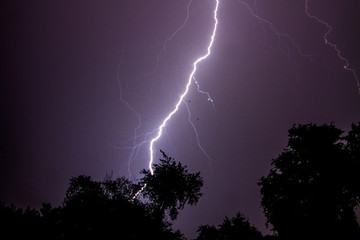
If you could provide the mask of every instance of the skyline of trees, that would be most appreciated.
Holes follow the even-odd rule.
[[[289,135],[288,145],[272,162],[272,167],[267,176],[263,176],[259,182],[261,197],[261,202],[267,222],[267,226],[272,229],[273,235],[264,236],[246,217],[239,212],[232,218],[225,217],[222,223],[217,226],[211,225],[199,225],[197,240],[264,239],[300,239],[317,238],[360,239],[360,228],[355,210],[360,206],[360,122],[351,126],[351,129],[344,137],[344,132],[332,124],[314,125],[316,124],[295,125],[288,131]],[[172,229],[172,221],[175,221],[180,211],[187,205],[196,205],[202,195],[203,180],[199,172],[189,173],[186,167],[161,151],[163,157],[158,164],[154,164],[154,175],[147,170],[142,170],[143,177],[135,183],[124,177],[113,179],[108,176],[101,181],[95,181],[89,176],[82,175],[71,178],[62,205],[54,207],[45,202],[39,210],[29,208],[23,209],[0,202],[0,217],[1,235],[15,238],[60,239],[74,239],[116,237],[123,239],[144,239],[148,238],[165,239],[186,239],[182,233]],[[146,186],[135,199],[134,196],[145,184]]]

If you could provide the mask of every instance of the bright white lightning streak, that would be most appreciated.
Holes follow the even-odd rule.
[[[144,140],[137,144],[136,143],[138,137],[137,132],[141,127],[141,120],[142,122],[141,116],[123,97],[122,90],[121,81],[120,83],[119,66],[118,68],[118,84],[120,92],[120,99],[128,108],[128,109],[136,115],[138,122],[138,124],[134,130],[133,142],[133,146],[132,147],[116,148],[121,149],[130,149],[131,151],[129,155],[128,162],[128,175],[131,176],[131,164],[132,160],[136,158],[138,153],[140,149],[144,144],[149,142],[149,140],[147,140],[147,136],[154,133],[157,129],[156,129],[151,132],[145,134]],[[170,41],[176,36],[178,32],[182,30],[186,25],[190,16],[190,7],[192,3],[193,0],[189,0],[189,1],[186,7],[186,16],[184,21],[182,25],[177,28],[169,37],[167,37],[159,54],[158,54],[156,63],[152,73],[153,74],[155,73],[158,67],[160,59],[161,54],[165,51],[168,43]]]
[[[132,147],[115,147],[118,149],[130,149],[131,151],[129,155],[128,164],[128,173],[131,177],[131,163],[137,156],[140,149],[144,144],[149,143],[148,137],[155,133],[159,129],[154,129],[154,130],[145,134],[137,135],[137,131],[141,126],[141,117],[131,105],[127,101],[123,99],[122,94],[122,90],[119,75],[118,77],[119,86],[120,92],[120,98],[123,103],[125,103],[129,110],[135,114],[138,119],[138,124],[134,131],[134,137],[128,140],[132,139],[133,143]],[[158,67],[161,55],[166,51],[167,45],[177,34],[180,31],[185,27],[189,19],[190,15],[190,7],[193,1],[194,0],[189,0],[186,6],[186,16],[182,24],[170,35],[165,39],[163,46],[157,57],[157,60],[154,68],[151,74],[154,74]],[[193,78],[197,87],[198,93],[206,94],[214,109],[214,103],[212,98],[211,98],[209,93],[204,91],[200,89],[199,83]],[[141,137],[145,137],[140,143],[136,143],[137,139]],[[196,132],[196,128],[193,124],[192,126]],[[196,136],[198,134],[195,132]],[[205,149],[200,149],[203,151]]]
[[[150,148],[149,146],[150,154],[149,169],[152,175],[154,173],[152,168],[154,155],[153,146],[156,141],[161,137],[163,129],[166,125],[166,124],[178,110],[180,105],[187,94],[191,83],[194,76],[197,70],[197,64],[207,58],[211,53],[211,48],[213,44],[215,38],[218,21],[217,17],[217,13],[219,4],[219,0],[216,0],[216,5],[214,11],[214,22],[215,20],[214,28],[212,33],[210,42],[207,49],[207,53],[204,55],[198,58],[193,64],[193,69],[189,76],[185,89],[185,91],[181,94],[177,103],[176,104],[174,109],[167,116],[163,121],[161,125],[157,128],[158,132],[156,136],[150,141]]]

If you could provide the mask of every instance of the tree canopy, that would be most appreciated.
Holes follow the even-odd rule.
[[[268,239],[323,239],[330,238],[351,240],[360,239],[360,228],[355,211],[360,206],[360,123],[351,125],[351,130],[346,134],[332,124],[317,125],[313,124],[295,125],[289,130],[289,138],[287,146],[272,162],[272,167],[268,175],[263,177],[259,181],[261,200],[268,226],[271,226],[275,234],[265,236],[239,212],[231,219],[226,217],[219,226],[203,225],[199,226],[197,240]],[[0,223],[2,236],[10,236],[14,239],[34,238],[39,239],[103,239],[107,238],[134,239],[171,239],[178,240],[186,238],[178,231],[173,231],[168,215],[172,221],[176,219],[180,211],[187,205],[196,205],[202,195],[203,180],[199,172],[189,173],[188,168],[162,152],[163,157],[153,166],[154,170],[153,174],[147,170],[142,170],[143,177],[134,182],[124,177],[117,178],[107,177],[101,181],[94,180],[89,176],[80,176],[71,178],[62,205],[53,208],[50,204],[43,204],[40,210],[28,208],[24,210],[11,205],[7,206],[0,202]]]
[[[347,136],[342,137],[343,131],[331,124],[318,126],[313,124],[295,125],[289,131],[289,138],[288,145],[280,155],[272,161],[272,168],[267,177],[262,177],[259,183],[261,187],[261,201],[268,224],[272,225],[275,232],[285,239],[291,239],[307,237],[336,237],[346,239],[360,239],[360,229],[356,218],[355,209],[359,206],[360,190],[360,160],[359,156],[360,136],[360,123],[357,125],[353,124],[352,129]]]
[[[143,195],[149,198],[161,212],[167,211],[172,220],[175,220],[178,214],[179,210],[183,209],[186,204],[195,205],[203,194],[199,191],[203,185],[203,180],[199,172],[195,173],[189,173],[186,166],[184,166],[179,162],[176,163],[173,158],[169,157],[162,151],[163,159],[160,159],[160,164],[154,164],[154,175],[148,170],[143,170],[142,172],[144,176],[141,181],[141,184],[147,184],[143,191]]]
[[[188,204],[195,205],[201,195],[200,191],[203,183],[199,173],[188,173],[186,167],[163,154],[165,159],[154,166],[154,175],[149,175],[147,171],[143,170],[144,176],[139,183],[132,182],[124,177],[113,179],[108,177],[101,181],[95,181],[89,176],[80,176],[71,178],[65,197],[61,206],[54,208],[49,204],[44,204],[40,210],[30,209],[23,210],[11,205],[0,204],[0,219],[3,235],[16,239],[30,238],[43,239],[104,239],[108,238],[133,239],[185,239],[179,231],[173,231],[170,223],[164,217],[165,210],[169,209],[172,219],[176,218],[178,211]],[[135,194],[142,188],[143,184],[148,184],[141,193],[144,198],[148,197],[148,201],[140,201],[134,198]],[[150,193],[150,189],[155,192]]]
[[[237,213],[236,216],[230,219],[226,217],[225,218],[222,224],[218,227],[207,225],[203,225],[199,227],[197,232],[199,233],[197,240],[235,240],[237,239],[256,240],[264,239],[261,233],[256,227],[252,226],[249,222],[241,213]]]

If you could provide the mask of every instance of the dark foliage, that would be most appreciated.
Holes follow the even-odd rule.
[[[183,209],[186,204],[193,205],[197,203],[202,194],[200,190],[203,185],[203,181],[199,172],[195,173],[188,173],[186,166],[182,166],[180,162],[176,163],[172,158],[167,156],[163,151],[161,151],[164,159],[160,159],[160,164],[154,164],[154,172],[153,176],[149,170],[144,170],[141,172],[145,175],[142,179],[141,183],[146,184],[146,188],[144,188],[143,195],[151,200],[160,211],[164,213],[167,211],[172,220],[175,220],[178,214],[179,210]]]
[[[273,167],[267,177],[261,178],[260,182],[262,199],[261,201],[267,220],[282,239],[307,239],[312,237],[342,239],[360,239],[360,229],[356,218],[355,209],[359,206],[360,190],[360,124],[352,125],[352,129],[347,136],[342,137],[343,132],[331,124],[319,126],[312,124],[294,126],[289,132],[289,140],[287,148],[272,162]]]
[[[195,204],[200,196],[200,190],[202,183],[199,173],[191,174],[180,164],[176,164],[170,157],[155,166],[156,171],[154,176],[148,184],[150,186],[169,186],[169,183],[180,184],[172,179],[173,174],[186,188],[181,192],[176,191],[177,195],[170,198],[158,197],[151,195],[150,202],[145,203],[132,198],[140,189],[142,185],[133,183],[125,178],[118,178],[114,180],[107,178],[103,181],[94,181],[88,176],[79,176],[71,179],[63,202],[61,206],[54,208],[49,204],[44,204],[40,210],[27,208],[25,211],[14,206],[7,206],[1,202],[0,207],[0,223],[2,236],[9,236],[13,239],[105,239],[109,238],[116,239],[184,239],[183,235],[178,231],[174,232],[171,228],[171,224],[164,219],[164,214],[157,206],[175,206],[179,209],[184,207],[186,203]],[[145,176],[141,182],[149,181],[149,176]],[[178,185],[174,185],[174,189],[178,189]],[[166,174],[167,170],[172,174]],[[158,178],[155,174],[161,174]],[[164,194],[161,190],[158,194]],[[174,205],[174,201],[179,204]],[[163,183],[156,181],[165,181]]]
[[[124,178],[120,178],[113,181],[107,179],[103,182],[92,181],[88,176],[80,176],[79,177],[71,179],[62,208],[62,228],[66,238],[88,238],[95,237],[99,238],[110,237],[116,237],[128,239],[143,239],[149,236],[153,236],[162,239],[166,239],[171,232],[168,225],[162,218],[151,213],[147,208],[148,206],[137,201],[132,201],[132,196],[139,187]]]
[[[197,238],[197,240],[216,240],[220,239],[220,236],[219,229],[212,225],[202,225],[200,226],[199,226],[197,231],[199,234]]]
[[[21,209],[17,209],[14,205],[8,206],[7,207],[4,203],[0,203],[0,221],[1,239],[25,239],[30,238],[39,239],[44,239],[47,235],[47,229],[43,228],[45,225],[43,220],[40,215],[39,211],[34,209],[26,208],[25,210]]]
[[[196,240],[235,240],[240,239],[253,240],[257,240],[264,239],[260,231],[256,229],[256,227],[250,225],[249,221],[241,214],[237,213],[235,217],[231,219],[225,218],[222,224],[217,228],[214,226],[204,225],[199,227],[198,230],[199,235]]]
[[[342,131],[331,124],[318,126],[313,124],[295,125],[289,131],[288,145],[280,155],[272,161],[272,168],[267,177],[262,177],[259,183],[261,190],[261,202],[268,224],[272,226],[276,234],[272,236],[263,236],[240,212],[232,219],[226,218],[218,227],[205,225],[199,227],[197,240],[272,239],[360,239],[360,227],[354,210],[360,206],[360,123],[354,125],[345,137]],[[108,238],[121,239],[185,239],[179,231],[174,232],[165,217],[167,213],[173,221],[186,204],[195,205],[202,195],[200,191],[203,181],[199,173],[189,173],[187,168],[162,152],[163,156],[159,164],[154,164],[154,175],[146,170],[141,171],[144,175],[137,184],[125,178],[110,179],[109,177],[102,181],[94,181],[88,176],[79,176],[71,179],[62,205],[55,208],[45,203],[39,211],[28,207],[24,210],[0,203],[0,230],[2,239],[10,235],[12,239],[104,239]]]

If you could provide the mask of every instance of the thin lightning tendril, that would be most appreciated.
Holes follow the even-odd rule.
[[[141,115],[124,99],[122,91],[122,86],[120,81],[119,72],[119,67],[118,69],[118,83],[119,91],[120,101],[124,103],[131,112],[136,116],[138,124],[134,130],[133,145],[133,146],[129,155],[128,162],[128,172],[129,176],[132,176],[130,167],[132,159],[134,158],[134,153],[136,156],[137,152],[135,152],[136,146],[137,132],[140,127],[141,129],[141,120],[142,122]]]
[[[190,5],[191,5],[193,0],[189,0],[189,1],[186,7],[186,16],[182,25],[180,26],[168,37],[166,39],[164,42],[163,46],[157,57],[155,66],[151,73],[152,74],[154,74],[156,71],[159,65],[161,55],[166,51],[166,49],[168,42],[172,40],[177,34],[180,31],[185,27],[187,23],[190,16]]]
[[[205,91],[201,90],[200,85],[197,81],[195,77],[193,77],[194,83],[196,84],[197,88],[197,90],[198,92],[207,96],[207,100],[209,101],[215,111],[214,104],[214,100],[211,98],[210,93]]]
[[[183,102],[187,109],[188,115],[188,120],[194,131],[196,138],[198,146],[208,160],[211,170],[212,172],[212,168],[211,159],[210,157],[202,146],[200,142],[200,140],[199,135],[195,126],[195,125],[191,119],[192,117],[190,109],[187,103],[183,99]]]
[[[176,104],[174,109],[167,116],[163,121],[161,125],[157,128],[158,132],[156,136],[150,141],[150,145],[149,148],[150,154],[149,169],[152,175],[154,172],[152,166],[153,165],[154,155],[153,157],[154,153],[153,147],[155,142],[161,137],[163,129],[166,125],[166,124],[178,110],[180,105],[183,101],[184,97],[187,95],[190,85],[195,74],[197,70],[197,67],[198,63],[202,61],[208,57],[211,53],[211,48],[213,44],[216,33],[217,25],[218,24],[217,13],[219,4],[219,0],[216,0],[216,5],[214,11],[214,19],[215,23],[210,42],[207,49],[207,53],[204,55],[198,58],[193,64],[193,69],[189,76],[184,92],[180,95],[178,102]]]
[[[190,14],[190,5],[191,5],[193,0],[190,0],[187,5],[186,7],[187,11],[186,17],[182,25],[175,30],[171,36],[170,36],[166,39],[162,50],[165,51],[167,46],[167,43],[173,39],[179,31],[183,29],[186,25],[188,21]]]
[[[297,65],[295,60],[292,56],[291,58],[290,50],[287,44],[284,39],[288,39],[293,47],[296,49],[299,55],[312,61],[312,55],[306,54],[301,50],[301,48],[289,34],[279,32],[275,27],[272,22],[261,17],[245,2],[241,0],[238,0],[238,2],[246,7],[249,11],[251,15],[252,16],[257,19],[260,23],[265,24],[268,26],[270,31],[274,33],[277,37],[278,41],[287,49],[283,50],[284,51],[288,58],[290,60],[295,64]],[[278,47],[282,49],[280,46]],[[263,30],[264,32],[264,27]]]
[[[310,14],[308,4],[310,0],[305,0],[305,12],[308,17],[316,20],[317,22],[322,24],[328,29],[324,35],[323,39],[324,39],[325,44],[328,45],[333,48],[333,49],[336,53],[339,59],[343,61],[345,63],[344,64],[343,68],[348,71],[352,72],[353,76],[356,81],[357,86],[360,94],[360,82],[356,73],[355,69],[351,68],[350,65],[349,60],[343,56],[341,52],[336,44],[331,42],[328,40],[328,36],[332,30],[333,28],[330,24],[325,21],[314,15]]]

